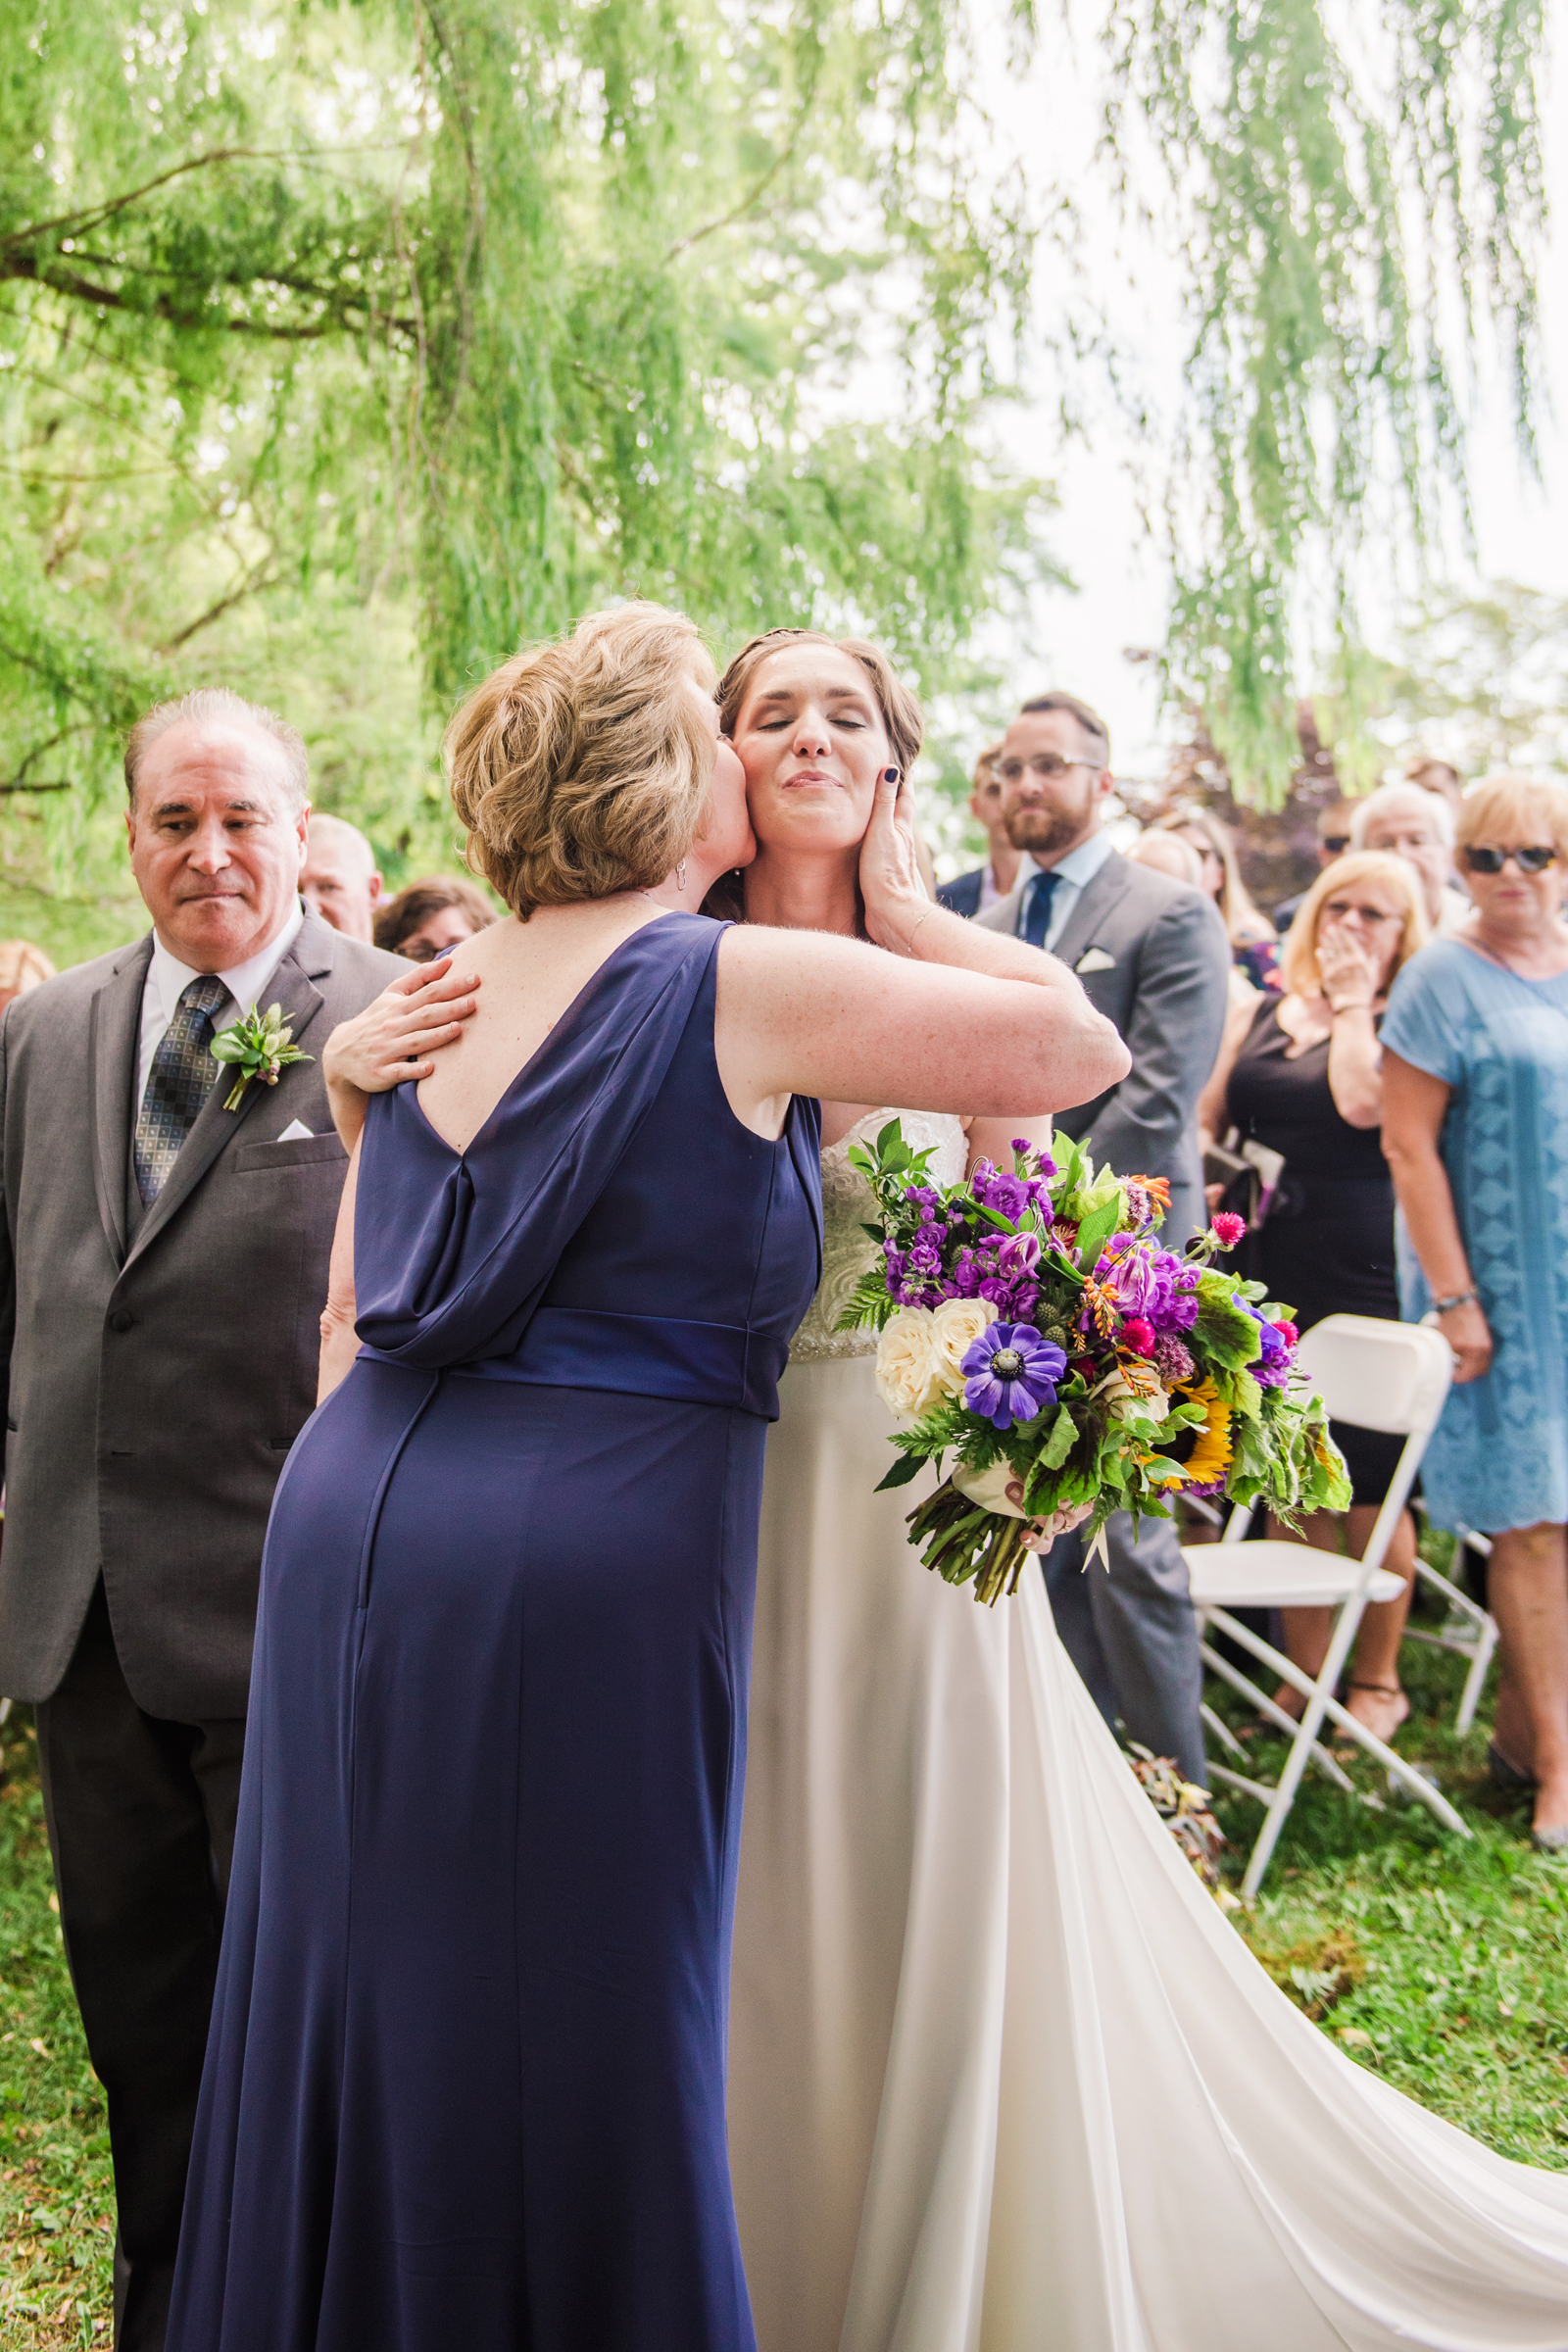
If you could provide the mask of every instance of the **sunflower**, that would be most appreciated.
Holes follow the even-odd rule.
[[[1150,1473],[1150,1483],[1161,1492],[1174,1492],[1186,1485],[1188,1476],[1186,1466],[1172,1461],[1169,1457],[1157,1454],[1146,1454],[1137,1456],[1140,1466]]]
[[[1204,1487],[1223,1478],[1231,1460],[1232,1448],[1231,1439],[1232,1407],[1219,1395],[1212,1382],[1205,1380],[1189,1391],[1190,1400],[1204,1408],[1205,1422],[1184,1466],[1185,1484]]]

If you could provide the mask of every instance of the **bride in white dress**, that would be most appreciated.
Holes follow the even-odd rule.
[[[872,1245],[862,1229],[872,1205],[846,1153],[892,1112],[825,1104],[823,1286],[791,1352],[764,1488],[730,2034],[730,2155],[760,2352],[1500,2352],[1568,2349],[1568,2179],[1504,2162],[1352,2064],[1278,1991],[1176,1851],[1055,1640],[1041,1577],[991,1610],[923,1570],[903,1523],[921,1488],[873,1493],[892,1456],[868,1341],[833,1327]],[[876,770],[891,755],[906,771],[918,743],[918,710],[891,678],[823,639],[780,633],[732,664],[723,713],[747,766],[760,856],[746,894],[753,919],[853,928],[855,857]],[[951,1182],[991,1133],[929,1114],[904,1114],[905,1131]]]

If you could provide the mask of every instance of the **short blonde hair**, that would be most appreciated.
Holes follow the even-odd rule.
[[[652,603],[634,603],[581,619],[569,635],[522,650],[485,680],[455,713],[444,738],[454,808],[468,834],[467,861],[524,921],[540,906],[568,904],[659,884],[686,857],[702,823],[716,745],[688,683],[710,694],[716,681],[712,662],[692,621]]]
[[[0,940],[0,997],[10,997],[27,992],[56,976],[56,968],[45,953],[32,943],[22,939]]]
[[[1487,841],[1499,846],[1510,836],[1522,840],[1527,834],[1544,844],[1549,838],[1561,860],[1568,861],[1568,789],[1556,782],[1514,771],[1501,771],[1470,787],[1460,805],[1456,837],[1461,848]]]
[[[1388,984],[1427,941],[1429,930],[1419,876],[1407,862],[1390,852],[1352,851],[1326,866],[1303,898],[1284,942],[1281,954],[1281,972],[1287,992],[1303,996],[1321,994],[1321,975],[1317,958],[1317,935],[1324,905],[1343,890],[1372,881],[1383,882],[1395,895],[1403,909],[1403,926]]]

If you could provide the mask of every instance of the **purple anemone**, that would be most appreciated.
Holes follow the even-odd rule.
[[[1066,1369],[1066,1357],[1060,1347],[1044,1339],[1033,1325],[999,1321],[990,1325],[971,1345],[960,1362],[965,1378],[964,1401],[970,1410],[986,1418],[1001,1432],[1008,1431],[1016,1421],[1033,1419],[1044,1405],[1055,1403],[1055,1385]]]

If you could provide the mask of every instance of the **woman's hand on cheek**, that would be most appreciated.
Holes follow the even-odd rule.
[[[916,861],[911,811],[907,796],[902,793],[900,771],[891,765],[879,773],[870,820],[861,845],[858,875],[868,934],[875,943],[896,953],[908,955],[914,926],[930,906]]]

